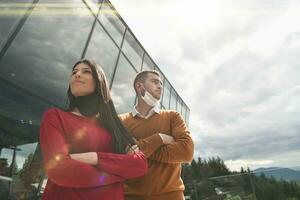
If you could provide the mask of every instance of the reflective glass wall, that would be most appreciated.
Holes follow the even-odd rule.
[[[158,70],[162,76],[164,91],[161,103],[161,109],[174,109],[181,113],[188,124],[189,109],[168,80],[139,42],[109,1],[103,0],[0,0],[0,7],[0,199],[39,199],[44,178],[42,158],[38,143],[39,137],[39,126],[43,112],[50,107],[57,107],[64,108],[66,104],[66,94],[68,87],[68,81],[73,64],[81,58],[93,59],[102,66],[107,76],[116,108],[119,113],[129,112],[134,105],[136,97],[132,84],[134,76],[141,70],[152,69]]]

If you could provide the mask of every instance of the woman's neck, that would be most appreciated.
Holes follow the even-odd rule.
[[[87,117],[80,113],[79,109],[76,107],[71,111],[71,112],[76,115],[90,119],[96,119],[97,118],[99,114],[95,114],[97,115],[91,117]]]

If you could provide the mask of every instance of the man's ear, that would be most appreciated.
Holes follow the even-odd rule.
[[[140,82],[136,82],[134,86],[136,91],[138,92],[136,93],[140,93],[140,89],[141,85],[140,87]]]
[[[142,90],[143,92],[143,86],[141,82],[136,82],[136,89],[139,95],[143,95],[142,92],[143,94]]]

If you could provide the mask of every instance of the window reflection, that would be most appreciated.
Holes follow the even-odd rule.
[[[181,113],[182,105],[181,100],[178,96],[177,107],[178,108],[176,108],[179,113]]]
[[[177,94],[176,94],[174,89],[172,87],[171,92],[170,107],[170,109],[175,110],[176,110],[177,100]]]
[[[51,3],[50,10],[34,9],[30,16],[29,16],[0,61],[0,92],[1,90],[0,102],[0,199],[38,199],[39,191],[43,178],[43,169],[42,156],[38,144],[39,126],[42,115],[47,108],[54,105],[63,106],[65,100],[69,77],[73,64],[80,58],[93,22],[93,18],[86,5],[79,0],[67,0],[63,1],[64,5],[67,11],[68,6],[79,6],[81,9],[69,9],[70,13],[56,12],[53,5],[62,3],[62,1],[50,1],[40,0],[36,7],[44,7]],[[7,25],[8,30],[13,22],[8,19],[1,17],[1,27],[3,24]],[[1,35],[5,32],[1,28]]]
[[[10,166],[12,180],[10,183],[10,188],[8,194],[9,199],[36,199],[39,194],[39,186],[43,176],[44,171],[43,170],[41,161],[42,159],[41,153],[38,147],[36,142],[32,144],[28,144],[22,145],[16,147],[17,151],[14,155],[15,155],[15,159],[14,164]]]
[[[134,104],[135,98],[135,92],[133,86],[133,81],[136,74],[136,72],[130,64],[123,55],[124,54],[121,54],[117,68],[115,76],[112,87],[112,97],[116,108],[118,113],[123,113],[131,111],[132,108]]]
[[[102,0],[83,0],[87,5],[94,15],[97,16],[97,14],[99,10]]]
[[[0,31],[0,47],[4,45],[4,43],[8,38],[8,36],[12,33],[19,22],[19,21],[23,16],[31,5],[32,1],[30,0],[1,0],[0,7],[0,22],[1,26]]]
[[[165,79],[165,77],[161,71],[156,65],[154,69],[154,70],[158,72],[160,75],[161,80],[163,85],[164,85]]]
[[[72,66],[81,56],[93,23],[94,18],[90,11],[83,2],[87,4],[94,14],[96,10],[92,10],[93,3],[99,0],[39,0],[37,5],[20,30],[0,61],[0,177],[0,199],[39,199],[44,178],[42,157],[38,142],[39,134],[39,126],[42,115],[47,108],[54,106],[63,106],[65,102],[68,81]],[[116,14],[112,11],[106,0],[99,15],[99,20],[103,26],[97,23],[85,56],[102,65],[107,76],[110,81],[115,65],[120,46],[126,27]],[[121,52],[112,86],[112,95],[118,114],[131,111],[136,97],[133,85],[133,80],[136,74],[141,68],[144,51],[133,36],[131,32],[127,32],[122,49],[126,57]],[[25,13],[26,9],[16,15],[4,15],[1,9],[1,3],[22,3],[24,7],[28,8],[34,0],[1,0],[0,9],[0,48],[3,47],[3,43]],[[164,85],[163,99],[161,109],[167,108],[176,109],[177,94],[168,81]],[[148,54],[144,54],[144,69],[151,70],[155,68],[159,70]],[[188,122],[189,110],[185,110],[185,117]],[[52,9],[42,10],[48,6]],[[162,74],[162,80],[166,79]],[[111,36],[107,36],[107,31]]]
[[[169,82],[166,80],[165,79],[164,88],[163,95],[163,99],[162,103],[165,108],[168,109],[169,109],[170,95],[171,86]]]
[[[189,119],[190,111],[191,110],[187,109],[185,117],[186,123],[188,127],[189,125]]]
[[[123,23],[120,19],[116,11],[115,10],[108,1],[103,1],[100,12],[99,17],[98,17],[101,23],[109,33],[118,45],[120,45],[122,40],[125,29],[125,25]]]
[[[153,70],[155,67],[155,63],[151,60],[150,56],[146,53],[145,53],[143,62],[142,66],[142,70]]]
[[[183,103],[182,110],[181,114],[184,120],[186,121],[185,117],[186,113],[186,107]]]
[[[78,10],[76,15],[58,15],[38,14],[39,10],[33,12],[27,20],[4,56],[0,63],[0,78],[10,82],[42,97],[51,97],[51,101],[57,105],[63,105],[67,88],[71,67],[80,57],[93,21],[92,15],[80,14],[83,10]],[[88,11],[86,7],[80,0],[72,1],[75,3],[82,3]],[[40,0],[40,3],[48,2]]]
[[[160,102],[159,107],[159,108],[163,110],[166,109]]]
[[[78,0],[39,0],[39,3],[52,4],[54,4],[62,6],[69,6],[69,7],[73,5],[74,6],[84,6],[84,3],[83,5],[81,0],[80,1]],[[99,2],[96,0],[95,0],[91,0],[95,3]],[[83,1],[87,1],[89,0],[85,0]],[[99,0],[100,2],[102,1],[100,0]]]
[[[111,77],[116,63],[117,57],[119,50],[117,47],[108,36],[101,26],[97,23],[95,27],[94,31],[87,50],[86,57],[96,61],[98,63],[102,66],[105,72],[106,76],[109,81],[111,81]]]
[[[130,61],[136,69],[138,71],[140,70],[142,63],[143,50],[131,33],[128,31],[126,31],[125,38],[122,48],[123,51],[126,56]]]
[[[0,103],[1,106],[0,111],[0,158],[0,195],[1,199],[30,199],[32,196],[37,194],[37,188],[40,179],[43,173],[43,169],[42,158],[38,149],[39,128],[40,120],[45,109],[51,106],[27,94],[23,91],[6,82],[0,82],[0,92],[1,90]]]
[[[103,0],[89,0],[92,1],[94,3],[99,5],[100,4],[101,4]],[[86,1],[88,0],[84,0]]]

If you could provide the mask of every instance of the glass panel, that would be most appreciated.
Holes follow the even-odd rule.
[[[82,1],[76,0],[39,0],[39,5],[47,6],[47,7],[52,5],[48,5],[51,4],[52,4],[53,7],[54,5],[58,6],[55,8],[59,9],[58,8],[63,6],[63,7],[67,6],[66,9],[72,8],[70,7],[72,6],[76,6],[85,7],[85,4],[82,3]],[[97,2],[97,0],[92,0],[95,2]],[[86,1],[88,0],[83,0]],[[84,9],[83,11],[85,11]]]
[[[157,71],[160,75],[161,80],[164,85],[165,77],[161,71],[158,67],[155,67],[154,70]]]
[[[94,31],[87,50],[86,57],[96,61],[98,63],[102,66],[105,72],[108,81],[111,81],[112,74],[115,66],[117,57],[119,50],[117,47],[108,36],[101,26],[97,23],[95,27]]]
[[[190,111],[191,110],[187,109],[185,117],[185,120],[188,127],[189,125],[189,119]]]
[[[155,63],[153,62],[152,61],[147,53],[145,53],[144,59],[142,67],[142,70],[153,70],[155,67]]]
[[[32,0],[1,0],[0,7],[0,22],[1,26],[0,31],[0,47],[4,45],[4,40],[8,39],[8,35],[10,34],[17,25],[19,21],[23,16],[29,7],[31,6]]]
[[[102,1],[103,0],[84,0],[84,1],[90,9],[95,16],[96,16],[99,10],[100,5]]]
[[[92,0],[94,3],[100,5],[101,4],[103,0]],[[83,0],[86,1],[88,0]]]
[[[176,110],[177,100],[177,95],[172,87],[171,92],[170,107],[170,109],[175,110]]]
[[[79,60],[86,41],[87,36],[91,28],[93,21],[92,15],[82,14],[82,10],[77,11],[73,10],[74,14],[62,15],[53,15],[46,12],[42,14],[40,9],[32,13],[0,62],[0,78],[31,92],[38,96],[46,98],[53,103],[57,105],[63,105],[68,84],[69,76],[71,72],[71,68],[76,61]],[[74,3],[80,3],[80,0],[73,0]],[[46,1],[40,0],[40,4]],[[88,12],[90,13],[84,4],[82,3]]]
[[[177,105],[177,109],[176,110],[180,113],[181,113],[182,103],[181,103],[182,101],[179,96],[178,98]]]
[[[118,65],[114,79],[112,87],[112,96],[114,104],[118,113],[130,112],[133,107],[136,95],[133,86],[133,81],[136,74],[136,72],[134,69],[123,55],[121,53]]]
[[[167,109],[161,104],[159,104],[159,108],[162,109]]]
[[[85,0],[86,4],[81,1],[77,0],[39,0],[37,5],[35,6],[34,10],[35,12],[31,14],[34,15],[40,15],[38,16],[47,15],[51,15],[56,17],[58,16],[71,17],[80,14],[81,16],[86,15],[90,16],[92,14],[90,10],[95,14],[97,14],[98,10],[99,9],[95,7],[97,6],[90,7],[90,6],[92,2],[87,3]],[[93,5],[95,5],[94,2]],[[86,9],[89,8],[91,9]]]
[[[164,84],[163,99],[163,103],[162,101],[163,106],[167,109],[169,109],[170,96],[171,86],[170,84],[166,79]]]
[[[122,49],[124,53],[126,56],[138,71],[140,70],[142,62],[143,50],[142,48],[135,39],[129,31],[127,31],[125,37],[125,38]]]
[[[43,168],[42,157],[38,145],[40,120],[45,109],[49,107],[49,105],[27,94],[23,91],[18,89],[6,82],[0,81],[0,90],[2,95],[0,97],[0,148],[0,199],[34,199],[35,195],[37,195],[37,189],[43,174]]]
[[[184,120],[185,120],[186,111],[186,107],[184,103],[182,106],[182,109],[181,114]]]
[[[101,8],[100,13],[98,18],[102,24],[112,37],[119,46],[120,46],[123,36],[125,30],[125,26],[119,18],[117,12],[114,8],[112,8],[110,3],[108,1],[104,1]]]

